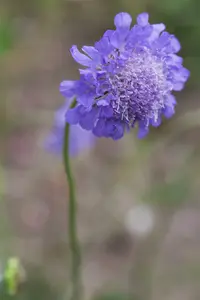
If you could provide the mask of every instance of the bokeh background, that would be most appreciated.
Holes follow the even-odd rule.
[[[98,40],[106,29],[113,27],[113,18],[119,11],[128,11],[135,18],[138,13],[145,11],[150,13],[152,23],[165,22],[168,30],[180,39],[182,46],[181,54],[184,58],[184,65],[191,70],[191,77],[184,91],[178,94],[177,115],[171,120],[165,121],[160,128],[153,129],[145,140],[138,141],[134,131],[119,142],[100,139],[92,149],[85,151],[73,159],[73,164],[79,203],[78,225],[83,254],[83,278],[85,289],[84,300],[200,300],[200,155],[200,91],[198,86],[200,78],[200,20],[199,16],[200,6],[199,0],[42,0],[18,0],[14,1],[0,0],[0,9],[0,170],[0,272],[2,276],[8,258],[14,256],[19,257],[22,267],[19,288],[12,298],[1,288],[0,299],[27,300],[50,300],[65,299],[68,275],[67,212],[67,187],[61,157],[45,152],[44,141],[52,126],[54,111],[64,102],[58,91],[59,83],[64,79],[78,79],[77,65],[70,56],[69,49],[72,44],[91,45]]]

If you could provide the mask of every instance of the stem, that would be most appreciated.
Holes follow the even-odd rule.
[[[67,122],[65,126],[64,142],[63,151],[63,155],[65,170],[69,187],[69,198],[68,221],[68,226],[69,242],[71,259],[70,264],[71,262],[70,271],[71,288],[70,295],[70,300],[80,300],[81,285],[80,274],[81,257],[80,248],[77,235],[77,226],[76,222],[77,210],[77,206],[75,192],[75,187],[70,164],[69,149],[69,140],[70,126]],[[76,100],[74,100],[69,108],[74,108],[76,105]]]

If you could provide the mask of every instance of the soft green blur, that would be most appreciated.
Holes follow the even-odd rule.
[[[184,91],[177,95],[178,103],[176,116],[171,120],[164,122],[160,128],[154,129],[144,141],[138,141],[134,130],[120,142],[113,142],[109,140],[99,140],[95,148],[72,160],[78,192],[79,210],[79,236],[81,241],[83,254],[83,274],[85,290],[84,300],[200,300],[200,205],[199,201],[200,187],[200,93],[198,85],[200,78],[200,20],[199,16],[200,6],[199,0],[67,0],[20,0],[14,1],[0,0],[0,88],[1,92],[0,113],[0,270],[2,281],[0,288],[0,299],[27,300],[49,300],[66,299],[67,289],[68,256],[67,233],[67,188],[61,159],[46,152],[43,146],[45,138],[51,129],[54,111],[64,102],[58,91],[59,84],[63,79],[78,79],[77,65],[71,58],[69,50],[72,44],[91,45],[98,40],[107,28],[112,28],[114,15],[121,11],[127,11],[135,18],[138,13],[145,11],[149,12],[151,23],[165,23],[168,30],[179,38],[182,48],[180,55],[184,57],[184,64],[191,72],[191,77]],[[17,273],[14,295],[10,295],[3,278],[8,259],[17,256],[23,270],[23,275]]]

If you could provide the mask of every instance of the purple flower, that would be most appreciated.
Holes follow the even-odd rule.
[[[52,131],[47,138],[45,142],[45,146],[49,151],[60,154],[62,152],[64,135],[64,130],[66,122],[66,117],[65,116],[68,109],[71,101],[67,100],[66,99],[66,103],[56,112],[55,116],[54,125]],[[71,125],[70,128],[70,137],[69,135],[70,143],[70,155],[77,155],[80,151],[84,150],[93,146],[95,141],[95,136],[90,132],[85,130],[78,125]]]
[[[76,46],[72,46],[71,53],[74,59],[86,68],[80,70],[80,79],[77,81],[62,81],[60,88],[61,94],[65,97],[76,97],[78,105],[74,108],[69,110],[66,115],[66,120],[71,124],[78,124],[84,129],[91,131],[98,137],[110,137],[116,140],[122,138],[125,131],[129,131],[130,128],[138,126],[138,137],[143,138],[148,133],[150,125],[157,127],[161,124],[162,115],[169,119],[174,113],[176,102],[175,97],[171,94],[173,90],[178,91],[182,90],[189,76],[189,71],[182,66],[182,58],[176,54],[181,48],[180,44],[175,36],[166,32],[164,24],[155,24],[151,25],[148,21],[149,17],[147,13],[140,14],[137,18],[137,24],[131,28],[132,17],[127,13],[120,13],[113,19],[117,30],[107,30],[103,36],[94,46],[84,46],[82,49],[83,53],[79,52]]]

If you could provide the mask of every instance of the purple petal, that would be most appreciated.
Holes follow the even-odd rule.
[[[164,49],[166,53],[176,53],[180,50],[181,46],[178,40],[175,36],[168,33],[169,32],[164,31],[156,41],[155,43],[156,47],[160,48],[161,50],[162,48]]]
[[[100,117],[101,116],[103,118],[111,118],[113,115],[113,109],[109,106],[108,105],[101,107]]]
[[[173,35],[171,35],[171,39],[170,48],[169,50],[172,50],[169,52],[175,53],[179,52],[181,48],[181,46],[179,40]]]
[[[167,105],[175,106],[177,104],[176,99],[174,95],[169,95],[167,99],[167,103],[166,101]]]
[[[87,75],[91,74],[91,70],[89,69],[79,69],[80,75],[89,76]]]
[[[124,135],[124,129],[121,123],[117,123],[116,125],[115,123],[115,128],[112,136],[113,140],[117,140],[121,139]]]
[[[172,77],[171,81],[173,85],[173,90],[177,91],[181,91],[183,89],[184,85],[184,84],[188,79],[190,75],[190,71],[185,68],[181,66],[182,67],[178,67],[174,66],[171,69],[171,73]]]
[[[170,118],[174,115],[175,111],[176,99],[173,95],[169,95],[166,101],[166,105],[163,111],[163,113],[166,118]]]
[[[84,66],[88,66],[86,67],[90,66],[92,61],[91,60],[89,57],[81,53],[77,48],[78,47],[74,45],[74,47],[73,45],[71,49],[70,49],[72,56],[76,62],[77,61],[80,64]]]
[[[69,80],[61,82],[60,87],[60,93],[65,97],[69,98],[73,97],[76,93],[77,83],[77,81],[67,81]]]
[[[164,109],[163,113],[166,118],[171,118],[173,116],[175,112],[175,108],[172,106],[166,106]]]
[[[118,49],[121,48],[121,45],[122,47],[128,34],[128,31],[124,30],[116,30],[112,35],[110,38],[110,42],[114,47]]]
[[[86,113],[82,115],[80,119],[79,123],[82,128],[86,130],[92,130],[92,127],[93,129],[95,123],[98,116],[98,109],[94,108],[89,111],[90,112],[84,112]]]
[[[109,119],[111,120],[106,120],[104,128],[103,136],[112,138],[113,140],[117,140],[123,137],[124,133],[124,129],[121,123],[114,121],[116,120]]]
[[[179,56],[178,56],[175,54],[169,54],[167,55],[165,60],[168,65],[172,64],[170,65],[178,64],[182,64],[183,60],[183,58]]]
[[[117,14],[114,19],[114,23],[117,29],[129,29],[132,21],[132,19],[130,15],[127,13],[124,12]]]
[[[174,72],[174,78],[175,80],[184,82],[187,81],[190,75],[190,74],[189,70],[183,67],[180,67],[182,68],[178,68],[176,71],[178,72]]]
[[[94,135],[90,132],[83,129],[78,125],[72,125],[70,126],[69,145],[69,151],[71,156],[77,155],[82,151],[93,146],[95,141],[95,139]],[[62,151],[63,146],[64,130],[64,126],[60,127],[55,127],[49,135],[45,141],[45,142],[44,146],[47,151],[60,155]]]
[[[66,120],[65,116],[67,111],[68,110],[70,105],[72,101],[72,99],[66,99],[65,103],[57,110],[55,114],[54,121],[56,127],[64,127]]]
[[[100,61],[100,57],[101,58],[99,53],[98,50],[91,46],[85,46],[81,48],[83,49],[82,50],[97,63],[101,62]]]
[[[114,31],[115,30],[108,30],[104,33],[103,37],[105,37],[110,38]]]
[[[88,108],[92,106],[94,100],[94,96],[96,96],[92,93],[87,93],[85,94],[81,94],[77,95],[77,102],[84,106]]]
[[[70,124],[74,125],[79,123],[80,115],[79,110],[79,106],[74,107],[76,108],[69,109],[66,113],[65,118],[66,116],[66,121]]]
[[[138,134],[139,135],[137,135],[139,139],[143,139],[141,138],[147,137],[145,136],[149,133],[149,129],[148,126],[145,125],[141,123],[139,123]]]
[[[74,155],[73,156],[78,154],[82,151],[93,146],[94,146],[95,140],[95,136],[89,131],[82,129],[79,125],[75,125],[70,127],[70,155]]]
[[[94,128],[93,129],[93,134],[98,137],[101,137],[105,135],[105,124],[106,126],[105,121],[104,119],[99,119],[96,124]]]
[[[151,119],[151,125],[154,127],[159,127],[161,123],[161,121],[162,121],[160,116],[156,119]]]
[[[84,81],[81,79],[78,83],[76,98],[77,102],[86,107],[91,107],[91,106],[93,103],[95,96],[96,96],[95,89],[92,82],[89,81],[90,78],[91,80],[91,74],[88,74],[88,76],[86,76],[87,82],[86,80]]]
[[[95,47],[101,54],[106,55],[110,54],[112,52],[113,48],[113,46],[112,46],[108,37],[109,36],[106,36],[102,38],[97,42],[95,43]]]
[[[151,36],[153,29],[152,25],[148,25],[144,27],[138,26],[140,25],[136,25],[131,29],[130,34],[128,38],[128,42],[133,48],[139,41],[139,43],[143,42],[141,43],[147,42],[149,37]]]
[[[98,105],[96,106],[108,106],[109,104],[109,102],[105,99],[101,99],[103,100],[98,100],[96,104]]]
[[[175,91],[179,91],[183,90],[184,86],[184,83],[182,82],[177,82],[173,84],[173,90]]]
[[[163,30],[165,30],[165,28],[166,26],[162,23],[158,24],[154,24],[152,25],[153,29],[150,37],[149,38],[150,41],[153,41],[157,39]]]
[[[149,24],[148,21],[149,17],[148,13],[144,12],[145,13],[142,13],[137,16],[137,24],[143,27]]]
[[[52,131],[47,137],[44,143],[44,146],[47,151],[57,154],[60,154],[62,150],[63,142],[63,132],[64,127],[60,129],[56,127],[54,127]]]

